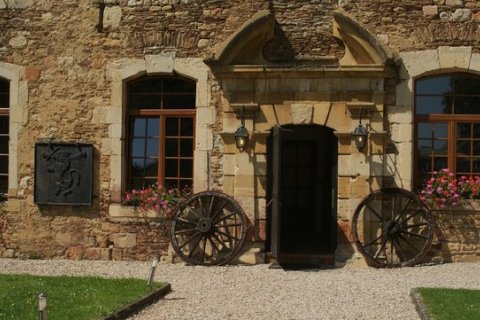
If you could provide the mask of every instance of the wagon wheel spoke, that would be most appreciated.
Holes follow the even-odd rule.
[[[405,253],[401,247],[401,246],[396,237],[392,238],[392,243],[395,248],[395,251],[400,254],[401,261],[406,261],[408,260],[405,254]]]
[[[229,196],[219,192],[208,191],[195,194],[178,204],[172,218],[172,223],[170,235],[172,246],[178,256],[190,264],[203,265],[215,265],[224,264],[231,260],[240,250],[245,240],[247,231],[247,220],[244,212],[237,202]]]
[[[427,236],[423,236],[415,233],[404,231],[401,232],[404,234],[408,234],[408,235],[420,238],[425,239],[425,240],[429,238]]]
[[[357,249],[371,265],[379,267],[396,267],[413,265],[419,262],[427,252],[431,244],[433,235],[433,220],[427,207],[420,201],[416,195],[406,190],[395,188],[386,188],[373,192],[360,202],[354,213],[352,220],[352,231]]]
[[[363,247],[367,247],[373,245],[373,244],[377,244],[377,241],[383,236],[381,235],[379,236],[373,240],[369,242],[368,243],[363,245]]]
[[[399,234],[399,238],[403,240],[409,247],[413,249],[417,252],[420,252],[420,250],[408,241],[404,236],[400,235]]]
[[[200,237],[201,239],[201,234],[198,233],[192,237],[185,242],[181,245],[179,247],[180,249],[184,247],[188,244],[192,242],[195,238]]]
[[[193,254],[196,250],[202,238],[202,237],[201,235],[198,239],[198,240],[190,251],[188,255],[189,258],[191,258]]]

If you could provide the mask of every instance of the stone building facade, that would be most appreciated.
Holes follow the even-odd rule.
[[[230,0],[226,1],[210,0],[0,0],[0,77],[8,83],[8,105],[2,105],[8,120],[8,170],[1,169],[8,182],[4,187],[7,198],[0,214],[0,257],[64,257],[72,259],[148,259],[155,255],[168,256],[168,240],[163,223],[147,216],[139,217],[135,210],[122,204],[122,196],[131,184],[129,134],[131,84],[140,79],[177,77],[194,81],[194,141],[192,160],[193,191],[218,190],[234,197],[248,215],[250,232],[240,262],[262,263],[269,248],[269,201],[271,197],[271,129],[277,125],[301,131],[305,128],[329,128],[328,139],[319,144],[336,142],[328,169],[336,175],[328,183],[327,197],[335,215],[328,233],[336,236],[330,258],[342,261],[358,257],[353,246],[350,227],[353,212],[363,198],[377,188],[395,186],[414,191],[418,170],[416,154],[415,85],[418,79],[460,74],[480,75],[480,1],[456,0],[375,1],[357,0]],[[93,203],[88,206],[38,204],[34,202],[35,144],[44,141],[93,144]],[[431,256],[444,261],[480,260],[480,214],[473,209],[459,213],[436,212],[438,228]],[[251,137],[244,153],[235,147],[234,132],[239,127],[241,110],[245,110],[245,125]],[[357,150],[351,133],[361,120],[370,133],[364,150]],[[470,153],[471,163],[475,163],[475,153]],[[469,173],[479,172],[471,164]]]

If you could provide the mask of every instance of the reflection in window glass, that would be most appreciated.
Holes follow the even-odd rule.
[[[453,81],[451,76],[439,76],[441,77],[429,78],[423,79],[416,82],[416,94],[433,94],[440,95],[451,94],[453,87]]]
[[[416,101],[416,114],[448,114],[452,113],[452,101],[451,97],[447,96],[417,96]]]

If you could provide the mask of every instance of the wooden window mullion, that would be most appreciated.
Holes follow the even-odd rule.
[[[451,172],[456,172],[456,122],[454,121],[449,121],[448,126],[448,154],[447,152],[448,160],[448,167]]]
[[[166,117],[164,116],[159,116],[159,120],[160,126],[158,144],[159,142],[158,167],[158,184],[164,186],[165,164],[165,152],[166,130]]]

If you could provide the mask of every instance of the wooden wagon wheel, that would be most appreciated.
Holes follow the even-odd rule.
[[[428,208],[414,193],[398,188],[386,188],[376,191],[367,196],[358,206],[352,219],[352,231],[356,246],[359,251],[367,260],[370,264],[376,267],[396,267],[411,266],[419,262],[427,252],[431,244],[433,236],[433,219]]]
[[[247,219],[245,213],[237,202],[232,198],[220,192],[207,191],[192,195],[180,203],[176,208],[173,216],[170,236],[172,245],[175,251],[182,259],[188,263],[196,265],[221,265],[226,263],[232,259],[240,250],[245,240],[247,231]]]

